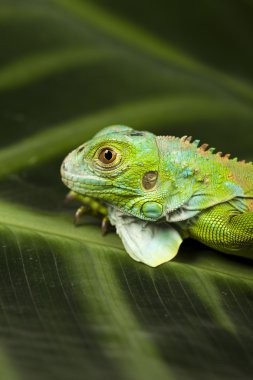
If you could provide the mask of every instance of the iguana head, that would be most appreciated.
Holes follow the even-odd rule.
[[[129,127],[117,125],[105,128],[94,136],[91,140],[80,146],[69,154],[65,159],[62,165],[61,170],[62,180],[69,188],[75,192],[100,199],[113,206],[117,207],[125,213],[147,220],[157,220],[162,216],[163,212],[162,200],[157,194],[157,186],[159,166],[159,154],[156,142],[156,136],[151,133],[143,131],[136,131]]]

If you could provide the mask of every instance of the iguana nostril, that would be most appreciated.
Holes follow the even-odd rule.
[[[81,145],[77,151],[77,153],[80,153],[84,150],[85,146],[83,143],[82,147]]]

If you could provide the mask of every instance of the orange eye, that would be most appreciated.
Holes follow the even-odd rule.
[[[115,161],[117,154],[113,149],[109,148],[105,148],[101,150],[98,157],[100,161],[104,164],[109,164]]]

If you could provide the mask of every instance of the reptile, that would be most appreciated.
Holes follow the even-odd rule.
[[[103,129],[90,140],[72,151],[64,160],[61,167],[61,175],[64,183],[71,191],[69,197],[80,200],[83,204],[76,214],[77,218],[90,207],[94,214],[103,214],[103,229],[108,219],[115,228],[128,254],[134,259],[154,267],[173,259],[176,255],[183,240],[187,238],[193,238],[210,247],[222,252],[250,258],[253,257],[253,166],[251,162],[240,161],[236,158],[231,159],[229,154],[224,155],[213,148],[208,148],[208,144],[200,144],[199,140],[192,141],[192,137],[158,136],[147,131],[138,131],[123,125],[113,125]]]

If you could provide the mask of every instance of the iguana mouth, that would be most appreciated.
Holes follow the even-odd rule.
[[[61,174],[62,182],[70,189],[80,193],[90,192],[109,193],[113,193],[113,190],[120,191],[125,190],[129,191],[128,192],[127,196],[131,196],[140,195],[139,193],[140,192],[122,185],[120,186],[115,185],[111,180],[97,177],[92,175],[80,175],[74,174],[65,170],[63,165],[61,169]]]
[[[103,188],[108,188],[108,187],[112,188],[113,185],[111,181],[106,179],[100,178],[90,175],[84,175],[82,176],[66,172],[66,171],[62,170],[61,173],[62,180],[65,185],[71,189],[75,188],[79,188],[85,190],[86,188],[99,187],[103,186]]]

